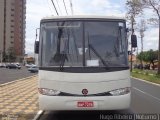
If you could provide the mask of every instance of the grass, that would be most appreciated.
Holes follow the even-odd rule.
[[[132,73],[131,74],[132,77],[138,78],[149,81],[155,83],[160,84],[160,75],[156,75],[158,74],[151,72],[153,71],[146,71],[142,70],[134,69]]]
[[[157,72],[154,70],[145,70],[137,69],[133,69],[133,72],[145,74],[155,74],[155,76]]]

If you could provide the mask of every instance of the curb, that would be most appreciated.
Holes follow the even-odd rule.
[[[24,78],[16,80],[2,84],[0,84],[0,87],[10,84],[20,81],[32,78],[37,76],[38,75],[35,75],[31,76]]]
[[[33,119],[34,120],[38,120],[44,112],[45,111],[39,110]]]
[[[149,84],[155,85],[159,87],[160,87],[160,84],[155,83],[141,79],[140,78],[130,77],[136,79],[137,80],[145,82]]]

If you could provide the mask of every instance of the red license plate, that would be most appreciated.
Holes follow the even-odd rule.
[[[94,107],[94,105],[93,101],[79,101],[81,102],[77,102],[77,107]]]

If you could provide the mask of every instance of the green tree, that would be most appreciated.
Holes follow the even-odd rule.
[[[158,49],[158,74],[160,74],[160,0],[141,0],[141,4],[143,7],[144,8],[152,9],[153,11],[157,16],[156,18],[151,18],[150,21],[152,23],[154,23],[158,25],[159,23],[159,42],[158,46],[159,44]]]
[[[3,52],[3,60],[1,61],[6,62],[7,62],[7,57],[8,59],[6,52]]]
[[[16,55],[13,47],[9,47],[11,48],[8,48],[7,55],[7,61],[10,62],[15,62],[16,58]]]
[[[154,66],[154,61],[158,59],[158,51],[154,51],[151,49],[152,50],[141,52],[142,53],[138,54],[137,58],[140,60],[144,60],[142,61],[149,63],[151,65],[152,63],[153,69],[155,69]]]
[[[154,13],[155,13],[157,17],[151,18],[150,17],[150,21],[149,19],[150,23],[154,23],[158,25],[159,23],[159,42],[158,47],[159,45],[158,50],[158,74],[160,74],[160,0],[134,0],[136,4],[130,4],[133,5],[138,9],[143,11],[144,9],[149,8],[147,9],[152,9]],[[127,0],[130,1],[134,1],[132,0]]]
[[[158,59],[158,52],[157,51],[149,50],[147,53],[147,58],[149,61],[151,65],[152,63],[153,69],[155,69],[154,65],[154,61]]]
[[[144,55],[145,53],[144,52],[140,52],[137,56],[137,57],[140,61],[144,61]]]

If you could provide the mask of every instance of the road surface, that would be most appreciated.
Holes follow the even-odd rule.
[[[153,85],[145,82],[134,79],[131,80],[132,86],[132,99],[131,108],[133,112],[134,110],[134,113],[159,113],[160,115],[160,86]]]
[[[2,84],[13,81],[19,79],[20,79],[34,75],[36,74],[34,73],[30,73],[27,68],[23,66],[20,70],[18,69],[12,69],[4,68],[0,68],[0,84]]]

